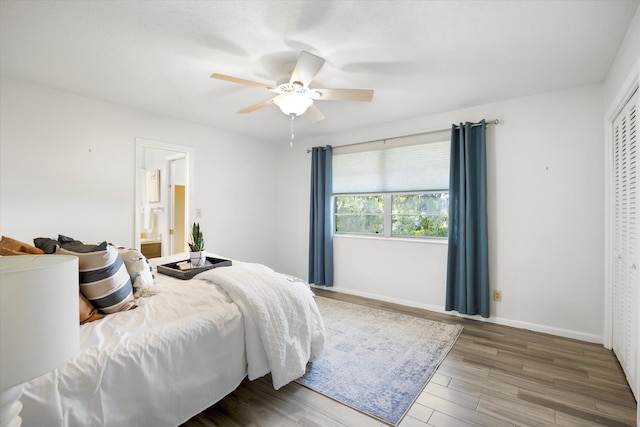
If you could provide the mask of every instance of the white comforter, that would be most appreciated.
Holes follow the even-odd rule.
[[[218,401],[237,387],[248,374],[251,380],[273,371],[274,387],[278,388],[303,374],[307,361],[319,355],[324,343],[324,327],[310,290],[302,283],[293,283],[266,267],[235,262],[234,266],[215,269],[186,282],[156,273],[156,280],[160,293],[152,297],[139,299],[139,307],[130,311],[112,314],[99,321],[81,326],[81,349],[77,356],[57,369],[23,385],[23,426],[140,427],[176,426]]]
[[[201,273],[197,277],[219,285],[226,291],[240,308],[244,316],[245,334],[249,337],[260,336],[260,343],[253,339],[247,339],[248,376],[252,380],[271,372],[274,388],[277,389],[304,375],[307,363],[318,358],[322,352],[325,340],[325,327],[309,286],[302,282],[291,280],[286,276],[276,272],[261,264],[234,262],[233,267],[218,268]]]

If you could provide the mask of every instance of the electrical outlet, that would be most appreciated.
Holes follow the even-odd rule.
[[[493,293],[493,300],[497,302],[501,302],[502,300],[502,291],[496,290],[494,290]]]
[[[201,217],[201,210],[202,209],[198,208],[196,210],[196,217],[199,218]]]

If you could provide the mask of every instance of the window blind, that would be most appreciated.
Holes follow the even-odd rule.
[[[399,192],[447,190],[449,185],[449,170],[450,144],[449,137],[441,134],[438,141],[433,141],[433,135],[430,142],[414,143],[410,145],[393,144],[389,147],[380,148],[381,143],[366,151],[362,145],[356,152],[340,152],[334,149],[333,162],[333,194]]]

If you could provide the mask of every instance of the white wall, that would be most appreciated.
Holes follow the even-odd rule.
[[[638,8],[631,23],[630,24],[626,35],[610,68],[604,83],[604,103],[605,109],[610,108],[615,103],[631,73],[637,75],[640,58],[640,8]]]
[[[208,250],[241,260],[273,264],[276,258],[273,243],[275,239],[275,176],[273,172],[276,158],[268,144],[193,123],[177,120],[42,87],[3,77],[0,83],[0,227],[0,233],[28,242],[38,236],[57,237],[58,232],[90,242],[106,240],[131,247],[134,242],[134,193],[135,137],[192,147],[195,151],[195,200],[192,204],[191,219],[196,207],[202,210],[201,224],[204,230]]]
[[[492,288],[503,290],[503,303],[492,303],[492,321],[598,342],[602,341],[603,291],[603,244],[602,85],[591,85],[398,122],[320,140],[304,141],[292,149],[282,149],[279,183],[278,269],[307,278],[309,171],[310,158],[305,149],[315,145],[338,145],[449,128],[451,123],[499,118],[501,125],[487,129],[490,260],[490,277]],[[447,244],[338,237],[334,240],[335,262],[335,289],[343,291],[440,311],[444,306]]]

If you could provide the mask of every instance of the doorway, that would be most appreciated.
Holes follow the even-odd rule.
[[[194,151],[188,147],[141,139],[136,139],[136,192],[134,237],[135,247],[148,258],[153,258],[187,252],[189,211],[192,199],[193,167],[191,161]]]

